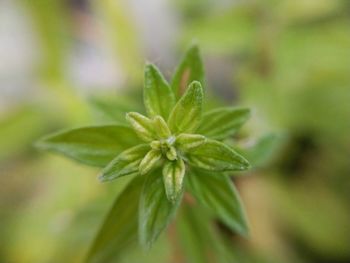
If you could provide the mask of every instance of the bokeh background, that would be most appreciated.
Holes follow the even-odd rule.
[[[252,151],[249,157],[256,166],[248,175],[235,180],[245,203],[251,226],[251,239],[240,238],[221,226],[221,230],[228,238],[235,259],[230,262],[295,262],[350,263],[350,0],[266,0],[262,1],[216,0],[105,0],[101,1],[77,0],[0,0],[0,263],[31,263],[80,262],[116,195],[125,184],[125,180],[102,185],[95,179],[98,170],[80,165],[62,157],[37,151],[32,145],[40,136],[62,128],[123,120],[124,111],[140,108],[144,61],[151,61],[158,65],[167,77],[171,75],[183,52],[195,40],[201,48],[206,68],[208,93],[216,103],[250,107],[254,114],[242,132],[240,142],[241,146],[258,145],[258,151]],[[164,236],[148,254],[135,247],[120,257],[118,262],[181,262],[174,259],[173,247]]]

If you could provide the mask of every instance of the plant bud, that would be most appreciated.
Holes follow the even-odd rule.
[[[139,166],[139,171],[141,175],[147,174],[150,171],[157,165],[159,160],[161,159],[162,155],[160,150],[157,150],[151,149],[142,160]]]
[[[155,131],[158,137],[163,139],[167,138],[171,136],[171,133],[168,127],[168,126],[165,121],[161,116],[157,116],[152,120],[154,121],[154,125]]]
[[[136,133],[140,138],[147,142],[149,142],[155,139],[156,138],[153,124],[152,120],[138,113],[134,112],[127,113],[126,118],[126,120],[129,122]]]
[[[177,154],[176,150],[172,145],[166,153],[166,156],[168,160],[173,161],[177,159]]]
[[[169,162],[166,163],[163,168],[163,179],[168,200],[174,203],[180,195],[182,191],[183,187],[183,180],[185,173],[185,165],[182,159],[180,157],[178,160]]]
[[[196,134],[180,134],[176,139],[176,146],[182,151],[186,152],[193,149],[198,147],[204,143],[206,142],[206,137],[202,135]]]

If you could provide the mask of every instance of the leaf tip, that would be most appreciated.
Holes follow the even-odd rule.
[[[133,112],[127,112],[125,115],[126,119],[132,118],[131,117],[133,114]]]
[[[197,99],[202,100],[204,95],[203,88],[202,89],[202,85],[199,80],[195,80],[190,83],[186,92],[186,94],[194,94],[194,95]]]
[[[176,196],[172,196],[174,195],[170,196],[167,196],[167,199],[173,206],[176,202]]]
[[[178,191],[177,191],[169,193],[166,190],[166,194],[168,202],[171,203],[172,206],[177,204],[176,203],[181,199],[182,194],[182,190]]]
[[[202,85],[201,84],[198,80],[196,80],[192,81],[189,85],[189,87],[192,87],[192,85],[194,89],[202,89]]]
[[[240,225],[240,226],[236,228],[236,230],[242,237],[247,238],[247,239],[251,237],[251,233],[250,229],[249,224],[246,219],[245,217],[244,220]]]
[[[130,117],[130,112],[126,112],[128,113],[125,113],[125,118],[129,123]]]
[[[195,80],[191,82],[189,86],[189,89],[192,89],[195,94],[196,92],[196,95],[202,98],[203,98],[204,92],[203,93],[203,88],[201,82],[197,80]]]
[[[136,117],[137,118],[139,115],[139,113],[135,112],[128,112],[125,114],[125,118],[129,123],[133,123]]]
[[[145,252],[149,252],[151,249],[153,245],[153,244],[152,242],[148,242],[146,241],[140,240],[140,244],[142,248]]]
[[[146,75],[149,71],[154,70],[156,69],[156,66],[152,63],[147,61],[145,64],[144,68]]]
[[[41,150],[45,149],[46,147],[45,139],[41,139],[43,138],[40,139],[36,141],[32,143],[34,144],[32,144],[34,148]]]
[[[97,176],[97,179],[100,183],[104,183],[108,181],[106,178],[105,174],[102,172]]]
[[[46,150],[50,149],[50,139],[55,135],[57,134],[49,135],[48,135],[44,137],[42,137],[38,139],[34,142],[33,143],[32,145],[37,149],[42,150]]]
[[[251,109],[249,108],[243,107],[245,108],[242,108],[240,109],[242,113],[243,113],[248,116],[252,115],[251,114]]]
[[[242,158],[242,164],[243,162],[242,168],[243,170],[247,170],[252,168],[252,167],[249,161],[243,157]]]
[[[199,48],[198,40],[197,39],[193,39],[190,45],[189,44],[188,52],[190,52],[199,53],[200,49]]]

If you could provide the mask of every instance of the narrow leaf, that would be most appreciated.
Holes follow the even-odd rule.
[[[179,150],[183,152],[186,152],[198,147],[206,141],[206,137],[202,135],[196,134],[185,134],[183,133],[176,137],[176,145]]]
[[[280,151],[282,146],[285,141],[285,137],[281,134],[274,134],[270,133],[263,136],[252,143],[249,143],[250,146],[237,149],[238,152],[241,153],[248,158],[253,168],[259,168],[263,167],[267,165],[277,156]]]
[[[232,149],[228,146],[220,142],[213,140],[208,139],[206,142],[186,154],[187,161],[192,166],[207,170],[214,171],[238,171],[245,170],[249,168],[249,164],[247,160]]]
[[[152,149],[145,155],[141,162],[139,166],[139,171],[141,175],[147,174],[149,172],[154,168],[156,167],[160,160],[162,156],[162,152],[159,150]]]
[[[168,118],[170,112],[174,106],[176,101],[175,96],[173,91],[165,79],[155,65],[149,64],[145,66],[144,98],[144,102],[148,115],[151,117],[158,115],[160,115],[165,118]]]
[[[168,161],[163,167],[163,179],[168,200],[174,203],[181,196],[183,187],[183,181],[185,173],[185,165],[182,159],[180,157],[178,160],[172,161]]]
[[[97,234],[86,259],[86,262],[90,263],[111,262],[116,258],[129,246],[137,241],[138,227],[138,222],[137,218],[140,198],[145,177],[138,176],[133,179],[116,199],[102,226]]]
[[[195,263],[210,263],[217,262],[224,263],[241,262],[233,255],[232,246],[232,242],[227,242],[226,238],[218,230],[214,224],[212,223],[214,218],[210,212],[206,207],[196,206],[195,207],[188,202],[181,206],[180,214],[176,222],[176,233],[183,256],[186,260],[186,262]]]
[[[175,148],[176,147],[171,146],[167,152],[166,151],[166,156],[168,160],[173,161],[177,159],[178,157],[177,152]]]
[[[129,112],[126,116],[127,121],[129,122],[138,136],[143,140],[149,142],[155,139],[156,137],[154,129],[154,125],[152,120],[138,113],[134,112]]]
[[[156,141],[152,141],[150,144],[151,148],[155,150],[161,150],[161,148],[162,146],[160,141],[158,140],[154,140]]]
[[[104,126],[97,126],[85,127],[59,132],[45,137],[35,144],[38,148],[48,150],[62,154],[78,161],[89,165],[103,167],[106,165],[121,152],[126,149],[140,143],[140,139],[135,134],[131,128],[123,125],[108,125]]]
[[[195,81],[190,84],[188,89],[182,98],[178,101],[170,115],[168,122],[171,131],[176,134],[183,133],[193,133],[197,129],[199,125],[201,120],[202,108],[203,94],[203,90],[200,83]]]
[[[206,136],[213,139],[222,140],[230,136],[234,135],[243,124],[249,119],[250,115],[250,110],[242,108],[242,109],[228,107],[224,108],[219,108],[204,114],[200,125],[197,132]]]
[[[159,116],[156,116],[153,121],[154,121],[154,126],[156,133],[158,137],[159,138],[166,139],[170,137],[171,135],[171,133],[169,129],[167,124],[163,118]]]
[[[204,84],[204,69],[203,65],[198,46],[193,44],[187,51],[178,66],[176,70],[173,78],[171,84],[173,90],[177,98],[181,97],[185,92],[187,88],[192,81],[198,81],[202,84]]]
[[[146,144],[142,144],[131,148],[125,151],[120,154],[113,160],[102,170],[99,180],[102,182],[110,181],[123,176],[129,175],[133,175],[138,173],[140,164],[142,160],[147,153],[150,149],[150,146]]]
[[[118,96],[108,97],[107,98],[103,97],[93,97],[88,100],[90,106],[94,115],[99,122],[102,123],[110,122],[111,121],[127,125],[125,118],[125,113],[132,111],[142,112],[142,108],[136,98],[139,96],[130,96],[130,94],[123,94],[121,91]]]
[[[139,215],[139,239],[142,246],[146,248],[150,248],[164,229],[166,228],[174,216],[177,209],[181,201],[181,198],[174,204],[168,201],[165,191],[161,171],[162,170],[158,169],[148,175],[145,182],[142,193],[140,202]]]
[[[221,174],[217,174],[194,170],[188,176],[188,180],[191,193],[194,195],[199,203],[207,207],[211,210],[228,226],[235,232],[237,232],[245,236],[248,235],[248,228],[245,214],[239,194],[228,176]]]

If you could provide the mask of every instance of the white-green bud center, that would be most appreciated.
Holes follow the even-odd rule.
[[[174,146],[176,139],[176,137],[175,136],[171,136],[165,139],[162,139],[154,141],[152,141],[150,145],[152,148],[153,149],[160,150],[162,153],[168,160],[173,161],[177,159],[177,152],[175,147]]]

